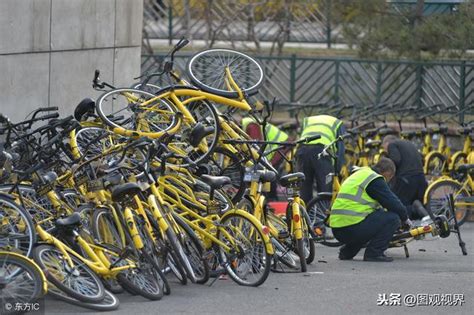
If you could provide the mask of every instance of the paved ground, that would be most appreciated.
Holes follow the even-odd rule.
[[[369,314],[378,313],[398,314],[403,313],[418,314],[427,312],[432,313],[474,314],[474,260],[474,222],[463,225],[464,239],[467,244],[469,256],[462,256],[455,236],[444,239],[434,239],[430,237],[425,240],[412,243],[409,248],[411,257],[406,260],[403,249],[392,249],[388,251],[396,260],[391,263],[374,263],[362,262],[360,253],[354,261],[338,261],[336,249],[318,246],[316,260],[310,267],[307,274],[285,274],[271,273],[265,284],[258,288],[241,287],[229,280],[218,280],[211,287],[196,285],[182,286],[173,282],[172,294],[155,303],[125,294],[120,295],[121,306],[114,314],[239,314]],[[409,296],[408,303],[411,294],[432,294],[448,295],[463,294],[464,302],[462,306],[422,306],[408,307],[404,305],[404,297]],[[90,311],[51,300],[46,300],[46,313],[85,313]],[[391,293],[401,295],[401,306],[377,306],[378,294],[386,294],[388,299]],[[397,300],[396,295],[392,295],[393,299]]]

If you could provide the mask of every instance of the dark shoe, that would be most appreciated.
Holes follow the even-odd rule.
[[[342,253],[340,252],[338,257],[340,261],[341,260],[351,260],[354,258],[352,257],[346,256]]]
[[[355,253],[347,253],[347,247],[344,243],[344,245],[340,247],[339,256],[338,256],[340,260],[352,260],[355,255],[356,255],[358,251],[354,254]]]
[[[417,217],[421,219],[428,215],[428,213],[427,211],[423,205],[419,200],[415,200],[412,205],[413,207],[414,213]]]
[[[379,262],[392,262],[394,258],[383,255],[380,255],[382,256],[366,257],[364,257],[364,261]]]

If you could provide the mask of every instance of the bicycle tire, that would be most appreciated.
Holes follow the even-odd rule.
[[[445,215],[449,220],[452,216],[449,207],[449,201],[447,197],[448,194],[453,193],[455,203],[458,196],[464,197],[468,197],[469,193],[463,189],[461,184],[452,180],[443,180],[435,182],[428,187],[426,193],[426,207],[433,212],[434,215]],[[459,226],[466,222],[469,212],[468,208],[460,209],[459,210],[457,206],[456,211],[456,217]]]
[[[123,289],[134,295],[140,295],[150,300],[160,300],[164,294],[164,287],[166,286],[167,282],[160,268],[147,251],[146,247],[139,249],[134,246],[134,242],[128,230],[129,229],[124,229],[125,243],[127,246],[129,253],[127,259],[132,260],[136,268],[131,268],[117,274],[116,279]],[[113,247],[124,248],[126,247],[115,246]],[[142,237],[142,242],[147,240]],[[141,228],[138,232],[143,232]]]
[[[282,263],[286,266],[292,269],[299,269],[298,263],[294,256],[294,252],[283,243],[277,240],[276,238],[272,237],[271,239],[273,247],[274,246],[276,259]]]
[[[0,250],[12,251],[14,249],[24,255],[30,257],[34,246],[37,241],[37,236],[35,226],[29,213],[23,207],[19,205],[13,200],[9,196],[0,194],[0,220],[2,223],[2,236],[0,239]],[[10,222],[12,222],[10,230],[7,232],[6,228],[7,224],[3,224],[3,219],[7,219]],[[21,227],[23,227],[25,233],[21,233]],[[7,207],[11,209],[11,211],[6,212]],[[16,217],[13,213],[17,213]]]
[[[180,216],[173,212],[173,217],[176,222],[180,227],[180,234],[186,234],[184,235],[179,235],[178,240],[182,243],[185,249],[188,256],[192,262],[192,264],[196,278],[196,283],[201,284],[206,283],[209,279],[210,275],[209,266],[206,259],[203,256],[204,249],[202,244],[200,240],[194,231]]]
[[[100,311],[111,311],[115,310],[119,308],[120,302],[118,298],[114,294],[107,290],[105,290],[105,296],[103,300],[97,303],[89,303],[83,302],[67,295],[63,292],[55,287],[55,286],[50,284],[48,288],[48,294],[54,298],[73,305],[93,310]]]
[[[164,294],[164,290],[161,286],[156,279],[156,277],[165,277],[161,274],[161,271],[154,266],[151,269],[154,274],[149,274],[148,277],[144,274],[144,269],[139,267],[140,272],[139,276],[143,277],[138,282],[133,281],[139,279],[135,276],[139,275],[133,272],[135,271],[125,272],[119,273],[117,276],[117,280],[124,289],[129,292],[133,292],[146,298],[150,300],[160,300]],[[154,264],[146,251],[139,252],[147,261],[153,265]],[[148,281],[148,285],[152,285],[156,292],[150,292],[149,288],[143,288],[143,281]],[[129,276],[133,276],[130,280]]]
[[[318,239],[315,239],[316,242],[329,247],[338,247],[342,245],[336,238],[332,235],[331,228],[325,224],[328,212],[331,205],[332,197],[324,195],[320,195],[315,197],[309,201],[307,207],[308,211],[307,212],[310,219],[312,229],[319,226],[322,232]]]
[[[183,285],[187,285],[187,277],[186,273],[181,265],[180,266],[179,260],[174,251],[170,247],[169,242],[167,238],[167,234],[163,235],[157,221],[153,218],[150,223],[155,232],[156,238],[155,243],[158,248],[158,250],[161,254],[160,256],[161,260],[159,260],[158,264],[159,265],[163,274],[166,268],[165,266],[167,265],[180,283]]]
[[[0,291],[0,300],[2,311],[6,311],[6,314],[10,314],[9,310],[5,309],[4,306],[8,303],[33,303],[43,296],[46,292],[45,290],[44,275],[39,267],[35,263],[24,256],[7,252],[0,252],[0,273],[2,280],[2,288]],[[16,313],[13,308],[13,313]]]
[[[74,264],[75,268],[72,272],[68,270],[70,268],[66,266],[67,262],[63,259],[62,254],[57,248],[51,245],[38,245],[33,251],[33,257],[35,261],[42,269],[46,271],[46,278],[60,290],[72,297],[83,302],[92,303],[96,303],[102,301],[105,296],[105,289],[99,277],[86,265],[73,255],[69,256]],[[88,277],[84,283],[91,285],[87,290],[93,294],[87,295],[79,291],[78,287],[79,283],[77,279],[80,276],[71,274],[75,271],[81,274],[81,279]],[[45,263],[46,253],[49,253],[50,257],[54,256],[58,270],[52,269],[52,262]],[[74,280],[72,281],[67,281],[71,286],[66,285],[62,280],[58,278],[58,272],[67,277],[68,276],[68,280]],[[64,266],[58,266],[62,262]],[[76,277],[76,279],[70,277],[72,276]],[[78,271],[82,268],[82,272]],[[60,267],[63,270],[59,270]]]
[[[304,244],[305,258],[306,264],[310,264],[314,261],[315,255],[315,243],[309,230],[311,227],[311,223],[308,215],[304,207],[300,205],[300,213],[302,217]]]
[[[264,239],[262,230],[250,220],[241,214],[235,213],[229,213],[221,219],[217,233],[217,238],[221,241],[227,244],[238,244],[236,249],[238,254],[228,253],[219,245],[219,253],[220,259],[224,266],[228,274],[238,285],[257,287],[264,283],[268,276],[271,268],[272,257],[268,252],[262,240]],[[242,244],[246,241],[248,247],[251,240],[244,233],[252,236],[257,246],[249,250],[243,250]],[[233,239],[228,241],[225,235],[221,230],[225,228]],[[253,275],[253,282],[250,278],[250,275]],[[237,235],[241,238],[237,240]],[[248,261],[245,260],[250,260],[251,266]],[[252,255],[249,259],[248,255]],[[238,235],[235,232],[238,231]],[[245,227],[246,231],[243,230]]]
[[[224,97],[235,98],[239,96],[237,92],[228,90],[225,81],[226,77],[225,70],[229,66],[232,77],[243,93],[250,95],[258,90],[263,83],[264,77],[264,72],[262,66],[253,58],[243,53],[228,49],[209,49],[197,53],[190,58],[186,66],[186,71],[192,83],[204,91],[219,95]]]
[[[185,271],[186,277],[194,283],[196,282],[196,278],[194,274],[194,271],[188,258],[186,255],[183,247],[179,241],[177,236],[171,225],[166,231],[166,235],[172,249],[181,267]]]
[[[306,272],[307,270],[307,266],[305,254],[304,245],[304,240],[302,237],[301,239],[297,239],[295,240],[296,246],[296,251],[299,257],[300,263],[300,268],[301,272]]]
[[[127,88],[120,88],[103,93],[96,101],[96,110],[101,120],[115,132],[125,134],[146,136],[152,138],[157,138],[177,125],[176,111],[173,105],[163,99],[158,99],[147,105],[148,108],[152,108],[154,110],[144,109],[139,107],[137,102],[132,103],[128,100],[132,94],[135,101],[143,103],[155,98],[154,94],[139,90]],[[140,121],[137,127],[136,122],[137,115],[144,115],[145,110],[148,113],[143,117],[145,123],[142,127]],[[118,113],[123,116],[128,111],[128,117],[124,117],[120,120],[112,119]],[[119,111],[114,109],[121,106]]]

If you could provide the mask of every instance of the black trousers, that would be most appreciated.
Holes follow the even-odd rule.
[[[411,219],[421,219],[414,213],[412,205],[415,200],[423,202],[424,194],[426,190],[428,185],[426,180],[424,174],[416,174],[410,175],[400,176],[394,177],[394,182],[391,186],[392,191],[397,195],[400,200],[407,208],[408,214]]]
[[[298,166],[298,171],[305,173],[305,180],[301,192],[302,199],[307,203],[313,198],[313,186],[316,182],[316,188],[318,192],[332,192],[332,177],[330,181],[326,182],[326,179],[329,173],[334,173],[334,167],[330,157],[323,157],[318,159],[317,155],[322,152],[325,146],[318,144],[314,145],[303,145],[299,147],[296,153],[297,164]]]
[[[388,212],[380,209],[370,214],[361,222],[357,224],[340,228],[332,228],[332,231],[337,240],[345,245],[341,248],[341,254],[347,258],[351,258],[355,256],[363,246],[367,244],[364,257],[376,257],[382,255],[387,248],[395,232],[400,227],[400,220],[398,215],[392,212]]]

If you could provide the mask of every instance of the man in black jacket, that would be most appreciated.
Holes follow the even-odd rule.
[[[391,184],[391,188],[398,197],[407,208],[408,213],[411,219],[420,219],[425,215],[416,208],[412,206],[415,200],[423,201],[424,194],[427,187],[427,183],[423,169],[422,157],[413,143],[409,141],[399,139],[393,135],[387,135],[383,140],[382,144],[390,159],[396,164],[396,174]]]

